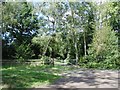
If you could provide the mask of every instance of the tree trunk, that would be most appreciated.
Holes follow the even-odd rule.
[[[87,52],[86,49],[86,33],[84,29],[84,54],[86,58],[87,53],[85,52]]]
[[[79,59],[78,53],[77,42],[77,38],[76,31],[72,30],[73,35],[73,42],[75,46],[74,45],[75,49],[75,53],[76,57],[75,56],[76,60],[76,66],[78,63],[78,57]],[[71,9],[72,15],[73,25],[72,29],[76,28],[75,27],[75,22],[73,14],[74,15],[73,9],[72,11],[72,7]]]
[[[76,40],[75,44],[76,56],[76,65],[78,65],[78,50],[77,46],[77,42]]]

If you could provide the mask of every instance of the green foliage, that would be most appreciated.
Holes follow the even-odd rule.
[[[54,64],[53,59],[47,56],[42,56],[42,58],[40,60],[44,62],[44,65],[53,65]]]
[[[97,11],[95,11],[101,14],[98,14],[96,18],[99,17],[98,20],[97,22],[96,20],[96,29],[94,33],[93,34],[93,38],[92,43],[89,47],[88,51],[88,55],[85,59],[81,60],[80,59],[80,63],[81,67],[82,65],[89,68],[93,68],[110,69],[114,68],[115,69],[119,69],[120,67],[118,52],[118,41],[119,41],[115,31],[113,31],[113,26],[111,26],[111,23],[114,23],[114,20],[111,20],[115,17],[117,19],[119,18],[116,16],[115,15],[117,11],[118,8],[116,8],[116,11],[113,5],[113,3],[109,2],[105,2],[107,3],[103,3],[97,6]],[[100,7],[105,7],[105,9],[104,10]],[[109,13],[113,13],[114,11],[114,15]],[[108,15],[112,16],[108,18]]]
[[[108,26],[105,26],[101,29],[96,31],[96,33],[95,33],[92,45],[88,52],[89,52],[88,57],[88,63],[90,62],[94,63],[92,62],[101,63],[102,63],[104,69],[105,68],[112,68],[110,67],[116,68],[120,68],[118,64],[118,39],[115,35],[115,32],[111,30],[112,29]],[[94,64],[93,65],[94,67]]]
[[[33,4],[25,3],[27,2],[17,3],[19,2],[13,3],[3,3],[3,15],[4,13],[3,20],[3,29],[4,27],[3,33],[7,32],[6,31],[10,33],[10,37],[16,39],[11,46],[13,46],[8,48],[9,45],[7,43],[9,42],[9,38],[5,39],[3,45],[3,49],[4,54],[7,52],[10,57],[15,55],[11,54],[13,49],[13,53],[15,53],[17,59],[20,59],[24,61],[24,59],[33,58],[41,58],[41,60],[44,60],[46,64],[51,64],[51,61],[53,64],[54,58],[60,57],[60,59],[67,60],[71,64],[78,64],[81,66],[85,66],[91,68],[95,68],[104,66],[104,68],[119,68],[120,63],[119,62],[118,57],[119,59],[118,52],[119,37],[119,2],[107,2],[98,4],[90,2],[86,2],[82,1],[84,2],[58,2],[54,3],[50,2],[42,2]],[[37,29],[38,33],[30,34],[31,32],[36,31]],[[7,50],[11,48],[11,51]],[[15,45],[15,49],[14,51],[14,44]],[[104,10],[101,8],[105,8]],[[36,15],[39,14],[39,16]]]
[[[18,46],[14,46],[16,47],[16,51],[15,58],[19,60],[18,61],[22,62],[28,60],[26,59],[30,59],[33,55],[33,50],[32,52],[30,44],[22,44]]]
[[[13,45],[6,45],[6,41],[2,40],[2,58],[6,59],[10,59],[14,57],[13,56],[15,55],[15,49]]]
[[[5,47],[9,44],[13,44],[12,43],[16,44],[16,49],[19,48],[24,47],[20,44],[22,43],[22,45],[25,41],[28,45],[29,44],[31,43],[31,39],[35,36],[37,32],[35,31],[39,28],[38,25],[37,15],[36,15],[32,13],[33,9],[31,5],[29,3],[25,2],[13,2],[15,3],[9,2],[4,2],[2,3],[3,7],[2,11],[3,13],[3,20],[2,18],[3,27],[2,34],[5,35],[8,31],[10,35],[5,38],[5,42],[6,41],[4,45],[2,46]],[[24,60],[24,57],[19,57],[22,55],[18,56],[20,55],[16,56],[22,59],[23,58]],[[14,50],[18,52],[21,50]],[[3,49],[3,53],[4,51],[6,49]],[[11,46],[15,47],[12,45],[11,45]],[[16,53],[14,52],[13,52],[14,54]],[[26,56],[28,56],[27,54]],[[3,58],[5,58],[4,56]],[[30,58],[29,56],[28,58]],[[25,58],[26,60],[26,57]]]

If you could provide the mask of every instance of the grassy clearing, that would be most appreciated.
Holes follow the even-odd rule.
[[[57,75],[53,74],[59,72],[59,71],[55,69],[55,71],[53,67],[53,70],[52,67],[48,66],[36,66],[24,65],[20,65],[18,66],[6,66],[2,67],[1,72],[2,70],[2,77],[3,83],[2,87],[9,88],[27,88],[34,87],[38,85],[41,85],[50,84],[55,80],[59,78],[60,78],[60,76],[56,74]],[[50,70],[51,70],[53,71],[48,72],[46,72]]]
[[[27,88],[36,87],[42,85],[42,86],[45,85],[52,84],[54,81],[55,80],[59,78],[61,78],[60,74],[70,70],[74,69],[73,67],[57,65],[56,66],[56,63],[54,67],[46,65],[6,65],[1,68],[2,74],[2,82],[3,80],[2,84],[3,83],[2,87],[5,88],[17,88],[14,90],[21,88]]]

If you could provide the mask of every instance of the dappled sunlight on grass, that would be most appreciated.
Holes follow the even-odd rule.
[[[2,75],[3,85],[4,87],[4,85],[11,88],[19,88],[17,87],[23,88],[38,87],[41,85],[43,86],[46,85],[52,84],[56,79],[61,78],[61,73],[62,73],[73,70],[74,69],[76,68],[69,66],[65,66],[55,65],[54,67],[49,65],[35,65],[37,66],[33,65],[10,65],[12,66],[5,65],[7,66],[3,66],[1,70],[2,71]]]
[[[52,83],[55,79],[60,78],[60,76],[55,75],[52,73],[43,72],[47,69],[50,69],[50,66],[35,66],[23,65],[19,66],[21,65],[17,66],[5,67],[2,68],[2,75],[3,85],[7,85],[12,88],[16,88],[20,87],[24,88],[29,87],[27,88],[34,87],[36,85],[48,84]]]
[[[42,82],[35,82],[31,83],[31,87],[34,88],[41,86],[45,86],[46,85],[50,84],[50,82],[48,80],[44,82],[44,85],[43,84]]]
[[[2,68],[2,70],[12,70],[16,68],[14,67],[10,67],[6,68]]]

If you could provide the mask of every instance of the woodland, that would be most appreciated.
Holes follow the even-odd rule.
[[[41,73],[37,74],[37,72],[32,71],[38,70],[42,72],[43,69],[47,69],[51,70],[56,67],[58,71],[62,68],[63,71],[63,66],[67,68],[72,66],[76,66],[80,68],[97,69],[113,69],[117,70],[120,69],[120,11],[120,1],[114,2],[109,1],[107,2],[86,2],[81,0],[77,2],[71,2],[67,1],[63,2],[9,2],[2,2],[0,9],[0,15],[2,15],[2,25],[1,23],[2,30],[1,34],[2,42],[2,62],[3,82],[5,83],[14,85],[15,87],[20,86],[22,87],[31,85],[29,78],[39,75],[43,76],[43,81],[47,79],[51,80],[58,77],[50,74],[48,74],[49,78],[46,78],[46,73]],[[12,81],[12,76],[17,80],[19,79],[30,83],[27,84],[18,82],[18,83]],[[25,62],[33,63],[40,62],[40,64],[35,66],[31,66],[28,68],[26,67],[30,65]],[[22,70],[27,70],[23,72],[25,74],[22,74],[18,71]],[[30,77],[26,80],[27,75],[28,76]],[[13,73],[17,74],[16,77]],[[31,73],[28,75],[27,72]],[[40,80],[39,78],[35,81]]]

